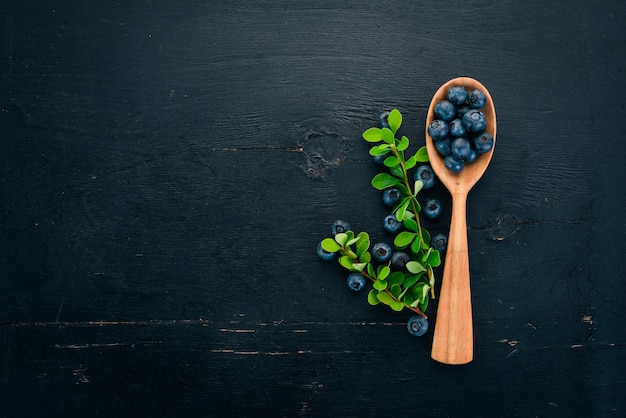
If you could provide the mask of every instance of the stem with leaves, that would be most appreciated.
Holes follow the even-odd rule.
[[[332,238],[326,238],[321,243],[323,249],[328,252],[339,254],[339,264],[350,271],[358,272],[373,282],[373,288],[368,294],[368,302],[373,305],[384,303],[397,312],[407,308],[426,318],[429,295],[434,299],[434,276],[433,269],[441,264],[439,251],[430,247],[430,235],[421,225],[419,214],[421,210],[417,197],[423,186],[421,181],[415,181],[412,188],[408,172],[419,163],[429,162],[426,147],[419,148],[417,152],[407,158],[409,139],[405,136],[396,139],[396,134],[402,123],[402,114],[396,108],[389,113],[388,120],[389,127],[367,129],[363,134],[363,138],[369,143],[376,143],[369,151],[370,155],[377,157],[385,157],[383,163],[389,170],[378,174],[370,182],[378,191],[394,187],[401,193],[401,199],[392,209],[397,221],[403,223],[403,230],[394,237],[395,250],[408,252],[411,259],[402,269],[394,268],[391,262],[374,265],[369,251],[370,243],[369,235],[363,231],[356,236],[352,230],[337,234]]]

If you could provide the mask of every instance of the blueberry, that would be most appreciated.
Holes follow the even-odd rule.
[[[432,120],[428,127],[428,132],[433,140],[437,140],[445,138],[448,134],[449,130],[448,124],[442,120]]]
[[[365,277],[359,273],[351,273],[347,278],[347,284],[350,290],[357,291],[358,291],[364,288],[366,283]]]
[[[468,94],[464,87],[460,86],[453,86],[448,90],[447,97],[450,102],[455,105],[460,105],[464,104],[467,99]]]
[[[446,235],[439,233],[438,233],[431,238],[431,245],[435,250],[444,251],[447,246],[447,242],[448,240]]]
[[[469,93],[468,100],[468,102],[469,106],[475,109],[478,109],[483,108],[486,102],[486,97],[485,93],[480,90],[476,89]]]
[[[396,217],[394,214],[390,214],[384,218],[383,228],[388,232],[392,234],[394,234],[398,233],[401,229],[403,225],[402,223],[397,221]]]
[[[372,250],[372,257],[377,261],[383,263],[388,261],[392,256],[392,251],[391,247],[387,244],[382,242],[380,242],[373,245]]]
[[[449,132],[452,137],[460,137],[466,134],[466,129],[463,124],[462,119],[458,118],[452,120],[449,125]]]
[[[392,255],[391,259],[392,265],[395,269],[400,270],[401,270],[405,269],[406,265],[410,260],[410,256],[406,253],[401,251],[397,251]]]
[[[471,149],[470,142],[464,137],[454,139],[451,143],[451,154],[461,160],[465,161],[470,153]]]
[[[434,145],[438,153],[443,156],[446,156],[451,154],[451,139],[450,137],[446,137],[446,138],[434,141]]]
[[[317,254],[321,259],[325,261],[329,261],[333,259],[335,257],[335,253],[329,252],[323,249],[320,242],[317,247]]]
[[[388,117],[390,113],[389,111],[386,111],[381,113],[378,120],[380,129],[381,128],[389,128],[388,119]]]
[[[446,100],[442,100],[435,105],[434,109],[434,113],[437,118],[445,121],[449,121],[454,118],[456,114],[456,110],[454,105],[450,101]]]
[[[473,137],[473,143],[476,150],[479,154],[490,152],[493,147],[494,143],[492,135],[486,132],[480,134]]]
[[[440,215],[442,211],[442,207],[440,201],[434,198],[426,200],[426,203],[422,209],[425,216],[431,219],[435,219]]]
[[[334,236],[339,233],[344,233],[350,230],[352,230],[351,229],[350,225],[346,222],[342,220],[336,220],[333,224],[331,228],[332,235]]]
[[[378,156],[372,156],[373,160],[378,164],[380,164],[382,165],[385,159],[389,155],[382,155]]]
[[[422,181],[424,190],[430,189],[434,186],[436,177],[433,170],[431,166],[427,164],[419,166],[416,171],[414,175],[414,181]]]
[[[465,158],[464,163],[471,163],[475,161],[477,159],[478,155],[477,151],[473,148],[471,148],[470,151],[469,155]]]
[[[408,331],[411,335],[419,337],[423,335],[427,332],[428,328],[428,323],[427,319],[422,317],[423,316],[415,315],[410,317],[407,323],[407,327]]]
[[[397,204],[400,200],[402,198],[402,194],[401,193],[398,189],[394,188],[388,188],[390,189],[386,189],[383,193],[383,202],[388,206],[393,206]]]
[[[463,117],[463,123],[467,130],[471,132],[478,132],[484,130],[486,126],[486,120],[484,114],[480,110],[476,109],[472,109],[466,113]]]
[[[464,162],[456,157],[452,155],[449,155],[444,158],[444,165],[451,171],[455,173],[457,173],[461,172],[464,166]]]

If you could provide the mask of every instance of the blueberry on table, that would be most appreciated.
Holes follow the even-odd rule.
[[[351,273],[347,278],[347,284],[350,290],[354,291],[358,291],[364,288],[366,283],[365,277],[362,275],[358,273]]]
[[[492,135],[487,132],[483,132],[478,135],[474,136],[472,140],[477,153],[481,154],[489,152],[493,147],[494,142]]]
[[[427,332],[428,328],[428,323],[427,319],[422,317],[423,316],[415,315],[410,317],[407,323],[407,327],[408,331],[411,335],[419,337],[423,335]]]
[[[372,250],[372,257],[377,261],[381,263],[387,262],[392,256],[392,251],[391,247],[387,243],[380,242],[373,245]]]
[[[425,216],[431,219],[434,219],[441,215],[442,207],[440,201],[434,198],[426,200],[426,203],[422,209]]]
[[[452,140],[449,136],[445,138],[434,141],[434,144],[435,148],[439,154],[445,157],[451,154],[451,142]]]
[[[389,155],[377,155],[372,157],[375,163],[380,164],[382,165],[384,161],[387,157]]]
[[[456,109],[454,105],[450,101],[446,100],[442,100],[435,105],[434,109],[434,113],[437,118],[446,121],[451,121],[456,115]]]
[[[463,123],[466,129],[471,132],[478,132],[484,130],[486,126],[486,120],[483,112],[477,109],[472,109],[466,113],[463,117]]]
[[[381,113],[378,120],[380,129],[381,128],[389,128],[388,117],[390,113],[389,111],[386,111]]]
[[[478,89],[475,89],[469,93],[467,101],[468,101],[469,106],[475,109],[479,109],[483,107],[486,103],[486,97],[485,93]]]
[[[451,171],[455,173],[458,173],[462,171],[464,167],[464,162],[456,157],[452,155],[449,155],[444,158],[444,165]]]
[[[335,255],[335,253],[329,252],[323,249],[320,242],[317,247],[317,254],[322,260],[327,261],[334,259]]]
[[[431,239],[431,245],[433,249],[441,251],[445,250],[447,246],[447,236],[443,234],[439,233],[434,235]]]
[[[384,218],[383,227],[386,231],[392,234],[394,234],[398,233],[401,229],[403,225],[401,222],[397,221],[396,217],[394,214],[390,214]]]
[[[434,172],[431,166],[427,164],[419,166],[416,171],[414,175],[414,181],[422,181],[424,190],[430,189],[434,186],[436,177]]]
[[[470,143],[467,138],[463,137],[455,138],[451,143],[451,154],[461,160],[466,161],[466,159],[469,155],[471,151]]]
[[[401,192],[396,188],[388,188],[390,189],[386,189],[383,193],[383,202],[388,206],[393,206],[397,204],[400,200],[402,196]]]
[[[406,265],[410,260],[410,256],[406,253],[401,251],[397,251],[392,255],[391,260],[392,265],[395,269],[400,270],[404,270],[406,266]]]
[[[464,104],[468,97],[468,94],[466,90],[463,86],[453,86],[448,90],[447,97],[450,102],[455,105],[460,105]]]
[[[352,230],[351,229],[350,225],[346,222],[342,220],[336,220],[333,224],[331,228],[332,235],[334,236],[339,233],[344,233],[350,230]]]
[[[462,121],[462,119],[458,118],[456,118],[449,123],[449,132],[452,137],[460,137],[466,134],[467,131]]]
[[[429,134],[433,140],[437,140],[445,138],[448,134],[449,130],[448,124],[442,120],[435,119],[429,124],[428,129]]]

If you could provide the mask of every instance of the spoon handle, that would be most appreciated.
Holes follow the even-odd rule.
[[[447,364],[466,364],[473,360],[473,341],[472,314],[466,215],[466,209],[467,193],[452,194],[452,215],[441,288],[440,292],[431,357],[436,361]]]

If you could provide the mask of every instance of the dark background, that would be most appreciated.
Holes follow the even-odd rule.
[[[624,204],[626,7],[621,1],[450,1],[444,2],[356,1],[9,1],[0,6],[0,415],[4,417],[72,416],[244,416],[609,417],[626,415]],[[423,144],[426,109],[438,86],[456,76],[473,76],[490,89],[498,115],[498,142],[492,164],[469,196],[468,217],[475,332],[475,360],[467,366],[445,367],[429,359],[432,332],[417,340],[405,331],[407,314],[367,305],[365,293],[354,294],[345,287],[345,272],[316,258],[315,248],[337,218],[384,240],[381,222],[387,211],[369,182],[379,169],[370,159],[360,133],[376,123],[379,112],[396,107],[404,114],[403,132],[412,139],[412,150]],[[439,221],[428,224],[430,232],[447,232],[449,209]],[[430,192],[449,205],[447,192],[440,188]],[[437,317],[435,302],[428,309],[432,328]]]

